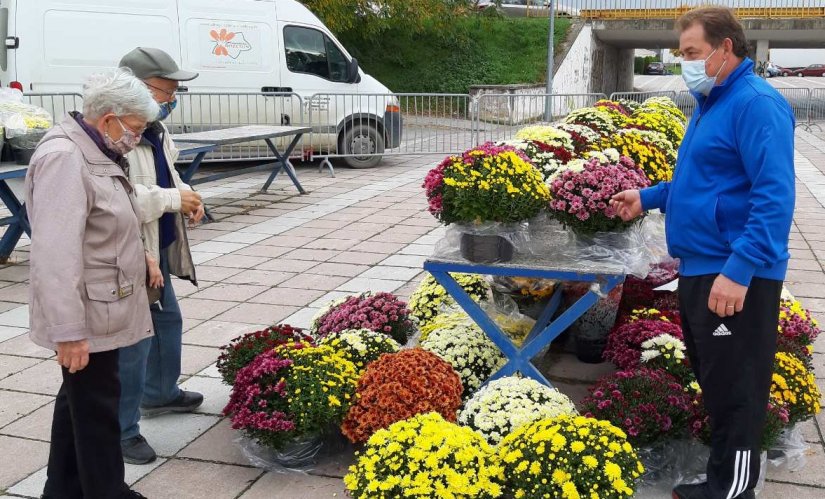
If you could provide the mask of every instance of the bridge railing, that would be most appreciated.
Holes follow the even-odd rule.
[[[731,7],[739,18],[770,18],[774,19],[789,18],[825,18],[825,0],[715,0],[711,3],[707,0],[554,0],[556,15],[560,17],[569,17],[596,20],[670,19],[675,19],[691,9],[709,4],[709,3]],[[548,17],[550,0],[527,0],[526,13],[527,17]]]

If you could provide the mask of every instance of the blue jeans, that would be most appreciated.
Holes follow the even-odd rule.
[[[121,394],[119,412],[122,441],[139,435],[140,406],[161,406],[172,402],[180,395],[181,391],[177,384],[181,373],[182,335],[183,320],[177,299],[174,292],[169,271],[167,250],[161,250],[160,265],[164,280],[160,304],[152,304],[150,308],[155,335],[131,346],[120,350],[119,369],[121,384]]]

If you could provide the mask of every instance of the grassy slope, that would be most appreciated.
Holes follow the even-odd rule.
[[[476,16],[460,19],[449,33],[431,33],[414,37],[403,37],[391,32],[382,35],[378,41],[367,41],[349,33],[340,39],[359,61],[364,70],[396,92],[466,93],[471,85],[488,84],[540,83],[545,81],[546,69],[548,19],[522,18],[491,18]],[[555,31],[556,45],[564,37],[569,27],[569,20],[558,18]]]

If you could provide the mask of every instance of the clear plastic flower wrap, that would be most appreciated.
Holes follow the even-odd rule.
[[[352,447],[337,429],[322,437],[306,437],[297,439],[291,444],[280,450],[275,449],[260,444],[253,439],[243,436],[234,439],[235,444],[240,448],[241,452],[251,465],[271,472],[282,473],[296,472],[301,473],[307,473],[320,468],[327,469],[331,468],[346,469],[353,451]]]
[[[306,437],[299,439],[279,450],[260,444],[253,439],[245,437],[240,437],[235,439],[243,454],[252,466],[270,471],[280,472],[291,471],[309,471],[311,467],[315,465],[315,461],[323,446],[323,439],[315,437]]]
[[[493,299],[479,303],[482,309],[517,346],[521,346],[526,338],[532,330],[536,321],[530,317],[522,314],[517,305],[509,296],[496,294]],[[455,303],[449,308],[445,308],[431,323],[421,326],[415,337],[418,342],[426,340],[432,332],[441,329],[452,329],[456,330],[476,325],[473,319]]]
[[[22,102],[22,94],[16,91],[4,91],[0,96],[0,123],[5,129],[5,137],[13,147],[21,149],[34,149],[47,130],[53,126],[53,118],[51,114],[41,107]]]
[[[662,219],[656,216],[647,218],[623,231],[617,232],[601,232],[586,236],[576,234],[549,218],[538,218],[531,221],[530,228],[531,236],[529,240],[532,246],[530,254],[539,255],[543,259],[585,269],[590,266],[596,267],[603,266],[615,269],[616,273],[642,278],[646,277],[652,264],[661,262],[668,256],[664,242],[664,225]]]
[[[663,490],[669,493],[672,485],[673,476],[678,462],[680,458],[681,442],[667,441],[654,445],[637,448],[637,453],[646,470],[640,478],[641,484],[640,488],[645,488],[658,489],[660,485]]]
[[[653,449],[643,449],[638,452],[646,468],[651,464],[655,466],[655,472],[647,472],[643,475],[637,496],[643,499],[670,497],[672,488],[680,484],[688,484],[701,483],[707,480],[706,469],[710,451],[708,447],[695,440],[675,440]],[[761,455],[761,465],[759,479],[754,490],[758,497],[764,486],[768,460],[764,451]],[[657,457],[662,459],[662,465],[654,461]]]
[[[526,223],[507,224],[490,222],[475,224],[451,224],[447,226],[445,235],[436,245],[434,253],[435,258],[455,260],[464,260],[480,263],[495,263],[509,261],[515,255],[523,255],[531,252],[530,232]]]
[[[461,245],[462,233],[484,236],[498,236],[508,241],[515,248],[513,260],[486,263],[500,263],[505,266],[556,269],[571,272],[622,275],[631,275],[644,279],[653,265],[671,260],[667,253],[664,231],[664,218],[660,215],[652,214],[622,232],[603,232],[588,236],[577,235],[549,217],[543,216],[534,217],[527,225],[482,224],[475,226],[461,226],[454,224],[447,227],[446,235],[436,244],[433,259],[460,262],[467,260],[462,256]],[[597,283],[593,290],[602,296],[601,285]]]
[[[768,461],[772,469],[782,469],[793,472],[802,470],[806,464],[806,454],[810,447],[805,440],[802,430],[801,424],[797,424],[782,431],[776,444],[768,452]]]
[[[506,295],[495,294],[492,299],[480,305],[488,315],[499,327],[503,331],[509,336],[514,344],[520,347],[532,330],[536,322],[536,320],[521,313],[517,304],[512,298]]]

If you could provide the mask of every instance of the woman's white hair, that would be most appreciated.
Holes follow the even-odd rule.
[[[93,74],[88,78],[83,87],[83,115],[90,120],[96,120],[105,115],[111,113],[119,116],[133,115],[151,122],[157,118],[160,109],[148,88],[142,81],[135,77],[129,69],[119,68],[101,73]]]

